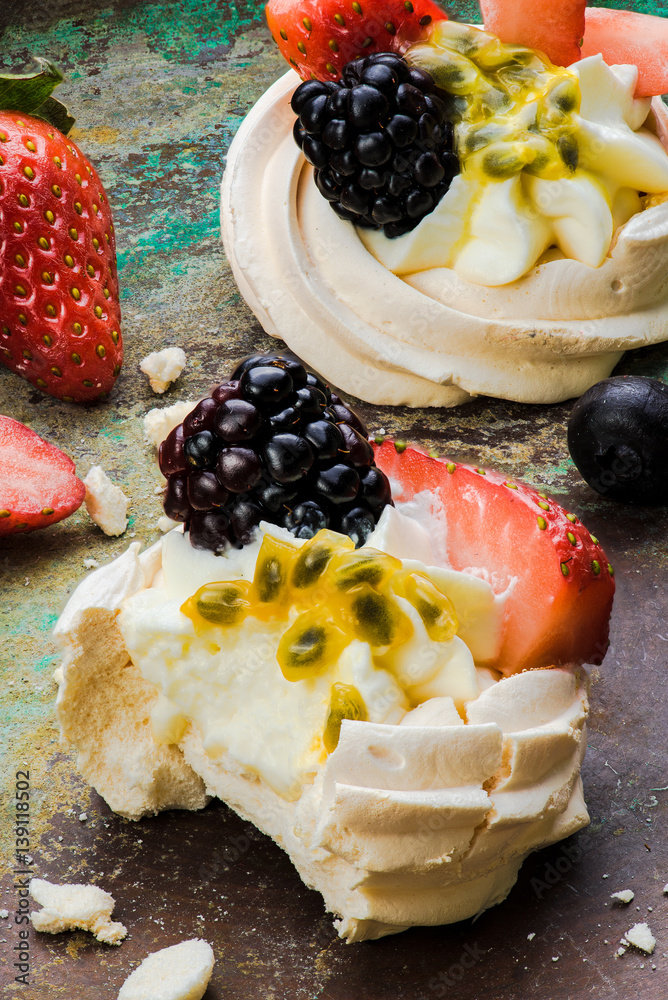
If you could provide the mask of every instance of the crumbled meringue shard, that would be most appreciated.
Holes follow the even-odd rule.
[[[59,686],[57,712],[64,742],[77,750],[77,766],[117,813],[134,818],[166,808],[200,808],[208,795],[218,795],[286,849],[306,884],[321,892],[342,936],[349,942],[380,937],[414,925],[447,923],[469,917],[505,899],[527,853],[571,834],[589,822],[578,772],[585,748],[586,674],[575,667],[530,671],[505,679],[486,667],[498,649],[505,597],[482,578],[440,566],[425,525],[423,504],[422,526],[415,516],[402,532],[406,514],[388,507],[370,543],[403,560],[403,570],[426,569],[452,601],[464,629],[444,646],[435,672],[422,676],[429,641],[414,621],[417,643],[403,660],[375,662],[366,642],[352,641],[327,676],[326,685],[341,677],[352,679],[362,693],[369,713],[366,721],[343,719],[337,747],[325,753],[321,738],[326,702],[319,676],[294,683],[285,680],[275,662],[279,623],[254,621],[254,629],[232,630],[238,639],[200,640],[180,606],[205,582],[251,578],[263,536],[281,531],[264,523],[259,540],[226,556],[193,550],[178,529],[141,555],[134,544],[123,556],[89,576],[74,593],[55,630],[67,653],[56,675]],[[407,545],[420,560],[408,560],[401,548]]]
[[[240,291],[268,333],[278,337],[345,391],[371,402],[418,406],[457,405],[478,394],[534,403],[550,403],[577,396],[610,373],[625,351],[665,340],[668,327],[665,274],[668,267],[668,205],[662,195],[668,188],[668,114],[661,100],[634,99],[635,66],[607,67],[600,57],[589,57],[569,69],[580,85],[581,103],[576,122],[581,161],[572,176],[552,180],[524,173],[484,184],[479,176],[460,175],[434,211],[411,232],[393,241],[376,232],[357,230],[334,214],[313,183],[312,171],[292,139],[293,115],[287,102],[299,79],[292,70],[265,93],[248,115],[231,146],[221,193],[221,226],[225,247]],[[660,192],[641,199],[638,192]]]

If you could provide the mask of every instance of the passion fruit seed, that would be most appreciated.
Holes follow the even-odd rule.
[[[291,585],[298,590],[304,590],[312,587],[318,582],[328,566],[333,556],[342,549],[354,550],[354,541],[328,529],[323,529],[301,547],[294,564],[291,577]]]
[[[360,549],[352,552],[344,552],[335,557],[330,568],[330,573],[335,587],[339,590],[347,592],[362,584],[367,584],[374,588],[380,587],[395,573],[401,570],[401,562],[393,557],[374,549]]]
[[[386,647],[399,645],[407,640],[413,634],[413,628],[409,619],[387,595],[376,592],[369,584],[363,584],[351,591],[347,610],[350,626],[355,637],[373,647]]]
[[[277,652],[277,659],[284,677],[290,681],[296,681],[317,675],[336,661],[349,642],[349,637],[331,621],[323,618],[321,608],[315,608],[300,615],[281,638]]]
[[[456,634],[459,626],[459,622],[453,605],[449,598],[440,591],[426,575],[419,573],[412,574],[406,573],[401,580],[401,593],[418,612],[423,622],[429,638],[436,642],[449,642]]]
[[[195,621],[197,616],[206,623],[224,627],[239,625],[245,618],[249,612],[251,606],[248,597],[250,585],[247,581],[233,581],[207,584],[200,588],[195,595],[188,599],[181,608],[182,612]]]
[[[358,689],[354,686],[336,682],[332,686],[327,718],[323,734],[323,743],[328,753],[334,752],[339,742],[341,726],[344,719],[348,719],[352,721],[365,721],[369,718],[365,703]]]
[[[292,560],[294,553],[294,547],[278,540],[270,535],[265,535],[258,555],[251,593],[251,597],[256,613],[260,610],[256,605],[265,605],[265,611],[272,612],[267,606],[280,604],[287,596],[287,584]]]

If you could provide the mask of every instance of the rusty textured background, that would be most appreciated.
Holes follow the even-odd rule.
[[[590,746],[583,774],[593,822],[587,831],[527,861],[508,901],[471,924],[416,930],[377,943],[347,947],[339,942],[318,896],[304,888],[281,851],[219,803],[196,815],[171,813],[133,825],[118,818],[80,781],[58,743],[53,713],[55,651],[49,632],[90,556],[104,562],[125,550],[129,536],[150,544],[158,535],[157,472],[152,452],[142,439],[141,416],[158,401],[137,366],[143,355],[164,345],[181,344],[188,355],[188,369],[161,402],[203,394],[243,353],[272,345],[239,297],[219,242],[218,188],[228,144],[245,112],[284,68],[262,24],[261,3],[200,0],[47,0],[26,4],[0,0],[0,64],[21,68],[32,53],[53,57],[67,74],[60,93],[78,119],[73,136],[98,167],[115,210],[126,349],[125,369],[110,400],[94,407],[69,406],[43,396],[4,369],[0,371],[0,411],[23,421],[73,455],[81,475],[99,462],[132,499],[130,528],[122,539],[107,539],[81,512],[49,530],[0,542],[1,755],[0,840],[3,860],[0,929],[0,993],[8,998],[115,998],[122,980],[147,952],[198,934],[213,942],[218,961],[206,999],[428,1000],[433,997],[556,1000],[578,997],[660,1000],[668,994],[668,836],[665,674],[668,661],[667,512],[620,508],[600,500],[583,484],[568,457],[564,435],[569,406],[521,406],[483,398],[455,411],[413,411],[361,406],[370,426],[539,484],[581,516],[607,547],[619,583],[609,655],[594,677]],[[32,784],[32,867],[36,875],[58,881],[96,881],[112,893],[131,935],[118,950],[92,943],[89,935],[31,936],[32,986],[13,984],[16,892],[12,875],[14,773],[28,767]],[[659,941],[654,957],[613,957],[620,937],[634,921],[647,919]],[[668,350],[665,346],[627,356],[618,370],[668,378]],[[609,893],[630,886],[637,897],[627,910],[610,905]],[[473,2],[453,7],[464,19],[476,16]],[[637,9],[664,14],[663,5],[647,3]]]

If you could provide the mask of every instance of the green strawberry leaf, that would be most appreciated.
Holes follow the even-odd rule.
[[[69,113],[66,107],[59,101],[53,97],[49,97],[31,114],[46,121],[66,136],[75,123],[75,119]]]
[[[52,91],[63,79],[62,73],[49,59],[35,58],[39,70],[22,74],[0,74],[0,110],[17,112],[41,117],[66,134],[72,126],[74,120],[61,103],[51,97]]]

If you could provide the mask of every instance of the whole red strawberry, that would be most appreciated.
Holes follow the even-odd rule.
[[[77,146],[48,121],[36,116],[51,113],[67,129],[73,121],[48,94],[62,77],[50,63],[42,62],[42,72],[30,78],[0,78],[0,114],[0,361],[41,390],[64,401],[93,401],[110,390],[119,374],[123,357],[113,223],[107,198],[96,171]],[[27,107],[36,114],[23,114],[17,106]]]
[[[426,36],[435,21],[447,19],[447,14],[430,0],[317,0],[270,0],[265,9],[269,28],[282,54],[304,79],[338,80],[344,65],[355,58],[378,52],[404,53],[408,46]]]

